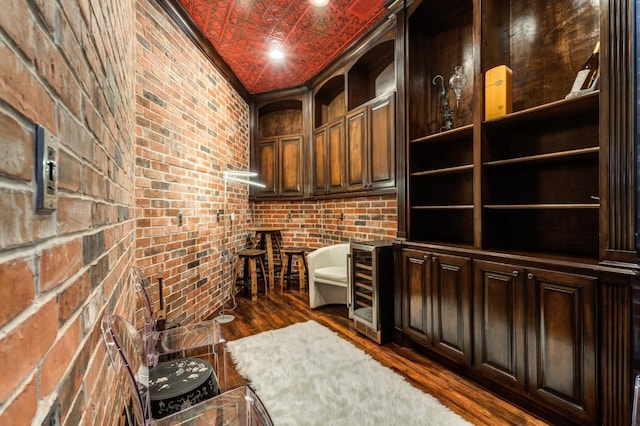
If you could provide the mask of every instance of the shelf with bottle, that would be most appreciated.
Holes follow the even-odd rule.
[[[512,89],[513,111],[518,112],[553,103],[564,99],[571,90],[578,72],[584,67],[585,61],[591,54],[600,38],[600,2],[581,2],[579,6],[569,4],[563,0],[483,0],[480,21],[481,48],[480,53],[482,75],[497,65],[505,65],[512,70],[513,85]]]

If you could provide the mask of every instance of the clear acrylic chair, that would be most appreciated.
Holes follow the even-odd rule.
[[[170,425],[187,424],[195,426],[200,425],[269,425],[273,424],[267,411],[257,395],[247,386],[239,387],[216,396],[197,402],[186,397],[179,402],[179,410],[162,418],[154,418],[151,407],[158,388],[154,380],[154,367],[147,366],[147,356],[141,336],[134,326],[118,315],[105,315],[101,322],[103,340],[120,389],[119,394],[130,398],[130,405],[125,402],[128,424],[149,425]]]
[[[150,284],[143,279],[138,269],[133,266],[129,274],[135,288],[138,305],[141,309],[143,320],[142,335],[147,355],[147,364],[151,366],[164,359],[169,359],[177,354],[183,356],[187,354],[200,357],[209,355],[212,359],[212,363],[222,390],[227,390],[226,383],[226,344],[220,324],[214,320],[179,326],[163,330],[158,330],[157,321],[149,291]]]

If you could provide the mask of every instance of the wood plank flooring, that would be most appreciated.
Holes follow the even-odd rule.
[[[234,321],[222,325],[225,337],[228,341],[301,322],[311,319],[331,329],[365,351],[382,364],[394,370],[413,385],[436,398],[442,403],[475,425],[547,425],[549,424],[486,390],[463,377],[447,369],[437,362],[409,348],[404,348],[392,343],[380,346],[356,332],[348,315],[346,307],[334,305],[311,310],[308,304],[308,293],[299,293],[294,290],[288,290],[283,293],[279,291],[272,292],[268,295],[260,294],[256,303],[240,296],[237,299],[237,307],[232,311],[226,311],[235,317]],[[231,361],[227,358],[227,372],[228,388],[245,384],[246,380],[236,372]]]

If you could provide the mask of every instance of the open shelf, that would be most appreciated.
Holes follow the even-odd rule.
[[[567,208],[570,206],[538,206],[527,208],[523,206],[509,206],[512,208],[485,208],[483,212],[485,224],[491,231],[483,233],[483,248],[488,249],[515,251],[544,252],[562,255],[595,258],[598,254],[599,241],[598,237],[599,215],[599,209],[582,206]]]
[[[345,79],[344,75],[337,75],[329,80],[315,93],[314,98],[315,106],[314,129],[344,116],[346,111],[345,88]]]
[[[265,138],[284,135],[300,134],[303,133],[303,122],[302,101],[298,100],[284,100],[267,104],[259,109],[258,118],[258,130],[257,134],[259,138]]]
[[[348,89],[349,95],[347,105],[348,111],[356,108],[380,96],[387,95],[395,91],[395,65],[394,60],[395,48],[394,50],[395,42],[392,38],[374,46],[361,57],[351,68],[347,73]]]
[[[473,209],[468,206],[456,205],[458,206],[450,206],[412,207],[409,212],[410,218],[410,224],[412,231],[412,241],[425,242],[432,242],[471,245],[473,244]]]

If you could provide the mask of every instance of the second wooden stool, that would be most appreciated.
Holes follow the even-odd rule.
[[[284,247],[281,252],[282,254],[282,267],[280,273],[280,290],[284,292],[284,279],[286,274],[287,280],[287,287],[290,287],[290,280],[292,275],[291,270],[291,265],[293,262],[293,257],[297,256],[299,291],[304,291],[305,287],[305,276],[308,269],[306,259],[306,253],[307,249],[303,247]]]
[[[257,300],[257,261],[259,262],[262,276],[264,280],[265,293],[267,293],[269,288],[267,274],[263,259],[266,252],[260,249],[246,249],[238,251],[238,262],[235,269],[233,280],[234,286],[238,278],[241,261],[244,260],[244,280],[246,280],[247,271],[250,271],[251,295],[251,300],[253,301]]]

